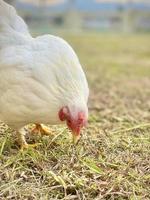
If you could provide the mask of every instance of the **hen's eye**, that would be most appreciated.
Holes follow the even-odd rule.
[[[69,125],[71,122],[71,120],[68,120]]]

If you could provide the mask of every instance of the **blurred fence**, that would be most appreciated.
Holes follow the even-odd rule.
[[[109,31],[113,30],[118,31],[130,32],[139,31],[150,31],[150,0],[7,0],[15,6],[20,14],[22,15],[29,24],[31,23],[38,26],[43,23],[43,22],[49,26],[54,27],[65,28],[69,30],[78,30],[83,29],[104,31],[108,30]]]

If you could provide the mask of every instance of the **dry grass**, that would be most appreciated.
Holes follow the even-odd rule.
[[[76,147],[72,146],[68,132],[64,127],[53,127],[52,129],[56,132],[55,136],[40,138],[36,140],[42,140],[43,145],[34,150],[29,150],[20,154],[15,144],[10,130],[2,124],[1,126],[0,149],[0,199],[32,200],[36,199],[47,200],[63,199],[66,200],[115,199],[146,200],[150,199],[150,133],[150,43],[150,39],[148,35],[136,35],[132,36],[122,35],[100,35],[89,34],[76,36],[70,35],[64,37],[75,47],[86,70],[91,89],[91,93],[89,105],[90,111],[89,127],[84,132],[82,138]]]

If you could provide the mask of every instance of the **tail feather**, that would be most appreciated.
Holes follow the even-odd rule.
[[[22,18],[17,15],[16,11],[13,7],[2,0],[0,0],[0,31],[4,29],[11,29],[15,31],[20,32],[20,33],[29,35],[29,32],[26,24]]]

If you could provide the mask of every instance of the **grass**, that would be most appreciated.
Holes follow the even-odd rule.
[[[75,148],[71,143],[71,137],[65,127],[51,127],[56,134],[49,137],[36,138],[43,143],[35,150],[31,149],[22,153],[18,151],[17,147],[12,136],[12,131],[5,125],[1,123],[0,136],[0,199],[32,200],[36,199],[47,200],[53,200],[62,199],[67,200],[114,199],[121,200],[125,199],[134,200],[150,200],[150,105],[150,39],[149,35],[114,35],[82,34],[77,36],[73,35],[64,35],[65,39],[70,42],[78,54],[87,74],[88,80],[91,89],[89,105],[90,115],[88,128],[85,130],[79,143]]]

